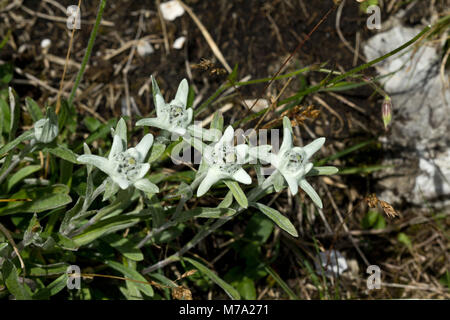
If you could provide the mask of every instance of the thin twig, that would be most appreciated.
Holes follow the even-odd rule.
[[[24,276],[26,273],[26,271],[24,262],[21,256],[16,244],[9,231],[5,228],[3,224],[0,223],[0,230],[6,237],[10,243],[13,248],[14,251],[18,257],[22,268],[24,272]]]

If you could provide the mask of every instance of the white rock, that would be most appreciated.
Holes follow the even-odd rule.
[[[318,274],[322,274],[323,271],[327,277],[334,277],[341,274],[348,269],[348,265],[346,260],[340,252],[335,250],[320,252],[315,263],[315,267]]]
[[[248,99],[244,101],[246,106],[249,108],[254,107],[250,110],[255,113],[261,111],[269,107],[269,103],[268,100],[264,99],[257,99],[259,100],[253,99]],[[255,105],[255,101],[257,101],[256,103]]]
[[[175,0],[171,0],[171,1],[164,2],[160,4],[160,9],[164,19],[171,21],[175,20],[178,17],[183,15],[185,11],[183,7],[179,4],[179,2]]]
[[[184,36],[182,36],[178,38],[174,41],[173,46],[173,48],[178,50],[182,49],[183,46],[186,40],[186,37]]]
[[[143,57],[151,54],[154,52],[154,48],[152,47],[151,43],[146,40],[140,40],[138,43],[137,47],[137,51],[140,56]]]
[[[48,49],[51,45],[51,40],[46,38],[47,39],[43,39],[40,44],[41,48],[44,49]]]

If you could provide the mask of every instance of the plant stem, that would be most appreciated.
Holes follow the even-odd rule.
[[[204,228],[190,241],[177,252],[169,257],[149,267],[142,270],[142,274],[147,274],[163,267],[169,264],[178,260],[180,256],[181,256],[195,246],[205,238],[213,232],[219,228],[227,222],[246,209],[238,206],[236,213],[232,216],[217,220],[212,226],[208,226]],[[269,178],[265,180],[261,186],[259,186],[251,191],[248,198],[249,202],[253,201],[257,201],[261,196],[263,196],[266,190],[271,187],[274,174],[272,174]]]
[[[91,32],[87,48],[79,71],[76,78],[75,83],[70,94],[69,100],[68,101],[71,105],[76,95],[76,91],[80,83],[82,78],[85,71],[86,66],[89,60],[92,50],[97,34],[98,30],[106,3],[106,0],[101,0],[96,19],[94,26]]]

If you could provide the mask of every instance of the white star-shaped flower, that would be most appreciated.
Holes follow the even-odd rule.
[[[191,123],[193,116],[193,108],[186,108],[189,89],[188,83],[186,79],[183,79],[179,85],[175,98],[170,103],[166,103],[161,93],[156,81],[152,76],[152,81],[153,95],[157,118],[147,118],[139,120],[136,124],[138,126],[151,126],[166,130],[180,135],[185,135],[187,126]]]
[[[206,175],[200,184],[197,191],[197,196],[202,196],[216,183],[224,179],[231,179],[244,184],[251,184],[251,178],[248,174],[241,166],[249,160],[249,146],[244,144],[234,146],[234,130],[232,126],[228,126],[220,140],[203,148],[203,157],[201,167],[206,168],[203,170],[198,170],[204,172],[206,169]]]
[[[304,147],[294,147],[293,142],[292,129],[290,121],[287,117],[284,117],[283,122],[283,142],[278,153],[279,154],[272,154],[270,158],[270,162],[284,178],[288,185],[290,190],[293,195],[297,194],[299,186],[305,191],[319,208],[323,207],[322,202],[319,196],[309,183],[305,179],[306,174],[313,168],[313,164],[310,161],[311,156],[321,148],[325,142],[325,138],[319,138]]]
[[[133,186],[140,190],[150,193],[155,193],[159,192],[159,188],[144,177],[150,168],[150,163],[143,163],[153,143],[153,134],[146,134],[141,141],[133,148],[126,149],[127,142],[117,134],[115,134],[110,152],[108,158],[87,154],[79,156],[77,159],[81,163],[94,165],[109,176],[121,189],[126,189]]]

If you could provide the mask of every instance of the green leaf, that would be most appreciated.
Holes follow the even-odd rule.
[[[121,273],[127,278],[135,280],[144,282],[148,282],[148,280],[142,276],[139,272],[129,267],[123,265],[114,261],[106,261],[105,264],[109,266],[115,270]],[[153,287],[149,284],[139,283],[137,282],[133,282],[134,285],[139,288],[140,291],[151,298],[154,294]]]
[[[331,166],[325,166],[323,167],[313,167],[310,171],[306,176],[310,176],[327,175],[333,175],[339,172],[339,169],[335,167]]]
[[[246,300],[256,300],[257,296],[256,295],[256,291],[254,283],[254,281],[246,276],[244,276],[242,280],[238,282],[237,286],[237,290],[238,290],[242,298]]]
[[[40,170],[42,166],[38,165],[31,165],[20,169],[20,170],[15,173],[8,179],[7,184],[7,193],[19,182],[28,176]]]
[[[119,251],[123,256],[131,260],[136,261],[143,261],[144,257],[140,249],[136,248],[136,244],[132,242],[127,238],[122,237],[116,234],[110,234],[102,238],[106,242],[112,247]]]
[[[19,212],[24,213],[37,213],[62,207],[72,202],[72,198],[68,195],[69,189],[66,185],[57,184],[49,187],[35,187],[27,189],[22,189],[10,197],[16,199],[32,199],[32,201],[22,202],[10,202],[5,206],[0,209],[0,216],[14,214]]]
[[[45,276],[49,276],[58,275],[66,273],[69,264],[64,262],[60,262],[62,263],[57,263],[46,265],[33,264],[27,271],[29,276],[41,277]]]
[[[251,203],[251,207],[252,206],[258,209],[265,215],[269,218],[277,225],[282,229],[287,232],[291,235],[295,237],[298,237],[298,233],[294,226],[290,221],[288,218],[283,215],[278,211],[272,208],[259,203]]]
[[[224,182],[228,187],[233,194],[234,197],[241,207],[246,208],[248,207],[248,202],[247,198],[245,194],[238,183],[236,181],[224,180]]]
[[[220,286],[231,299],[238,300],[240,299],[240,295],[238,291],[219,277],[211,270],[196,260],[185,257],[184,256],[183,260],[188,262],[191,264],[198,270],[209,278],[215,283]]]
[[[152,163],[159,159],[163,154],[166,149],[166,146],[163,144],[158,143],[154,143],[151,149],[150,156],[149,155],[148,163]]]
[[[144,216],[148,218],[149,214],[135,214],[131,215],[124,215],[116,216],[102,220],[86,229],[83,233],[76,236],[71,239],[76,243],[77,246],[83,246],[105,235],[121,230],[128,228],[138,223],[144,219]]]
[[[44,148],[43,150],[44,152],[48,152],[60,158],[75,164],[80,164],[77,160],[78,155],[76,154],[71,150],[63,146],[59,145],[57,147],[53,148]]]
[[[34,131],[30,130],[23,133],[18,137],[1,148],[0,149],[0,157],[13,149],[22,142],[26,140],[30,140],[30,139],[34,138]]]
[[[93,117],[86,117],[83,121],[84,124],[90,132],[95,132],[101,126],[101,122],[95,118]]]
[[[227,208],[231,206],[233,199],[233,195],[231,191],[228,191],[225,197],[218,206],[218,208]]]
[[[2,272],[3,280],[10,293],[14,296],[16,300],[31,300],[31,296],[29,292],[26,287],[26,284],[22,284],[19,278],[17,270],[14,264],[10,261],[6,259],[3,263]]]
[[[397,240],[401,243],[408,247],[408,248],[412,248],[412,243],[410,239],[405,233],[401,232],[400,232],[397,237]]]
[[[32,99],[28,97],[26,97],[25,100],[26,107],[34,123],[35,122],[36,122],[44,117],[42,111],[36,102]]]
[[[223,130],[224,119],[222,115],[219,111],[216,111],[212,120],[210,127],[210,129],[214,129],[219,131],[222,132]]]
[[[34,295],[33,293],[33,299],[38,300],[48,299],[53,296],[55,295],[65,288],[66,288],[67,284],[68,276],[66,272],[52,282],[46,287],[38,290]]]
[[[215,208],[197,207],[197,208],[183,212],[177,217],[176,222],[179,223],[184,222],[192,218],[212,218],[216,219],[229,217],[234,215],[236,212],[236,210],[228,208]]]
[[[386,226],[386,222],[382,214],[375,210],[369,210],[362,220],[362,227],[365,229],[371,229],[369,228],[378,229],[384,229]]]
[[[271,276],[280,286],[288,295],[291,300],[298,300],[298,298],[295,294],[289,287],[286,283],[271,267],[267,266],[266,265],[265,269]]]

